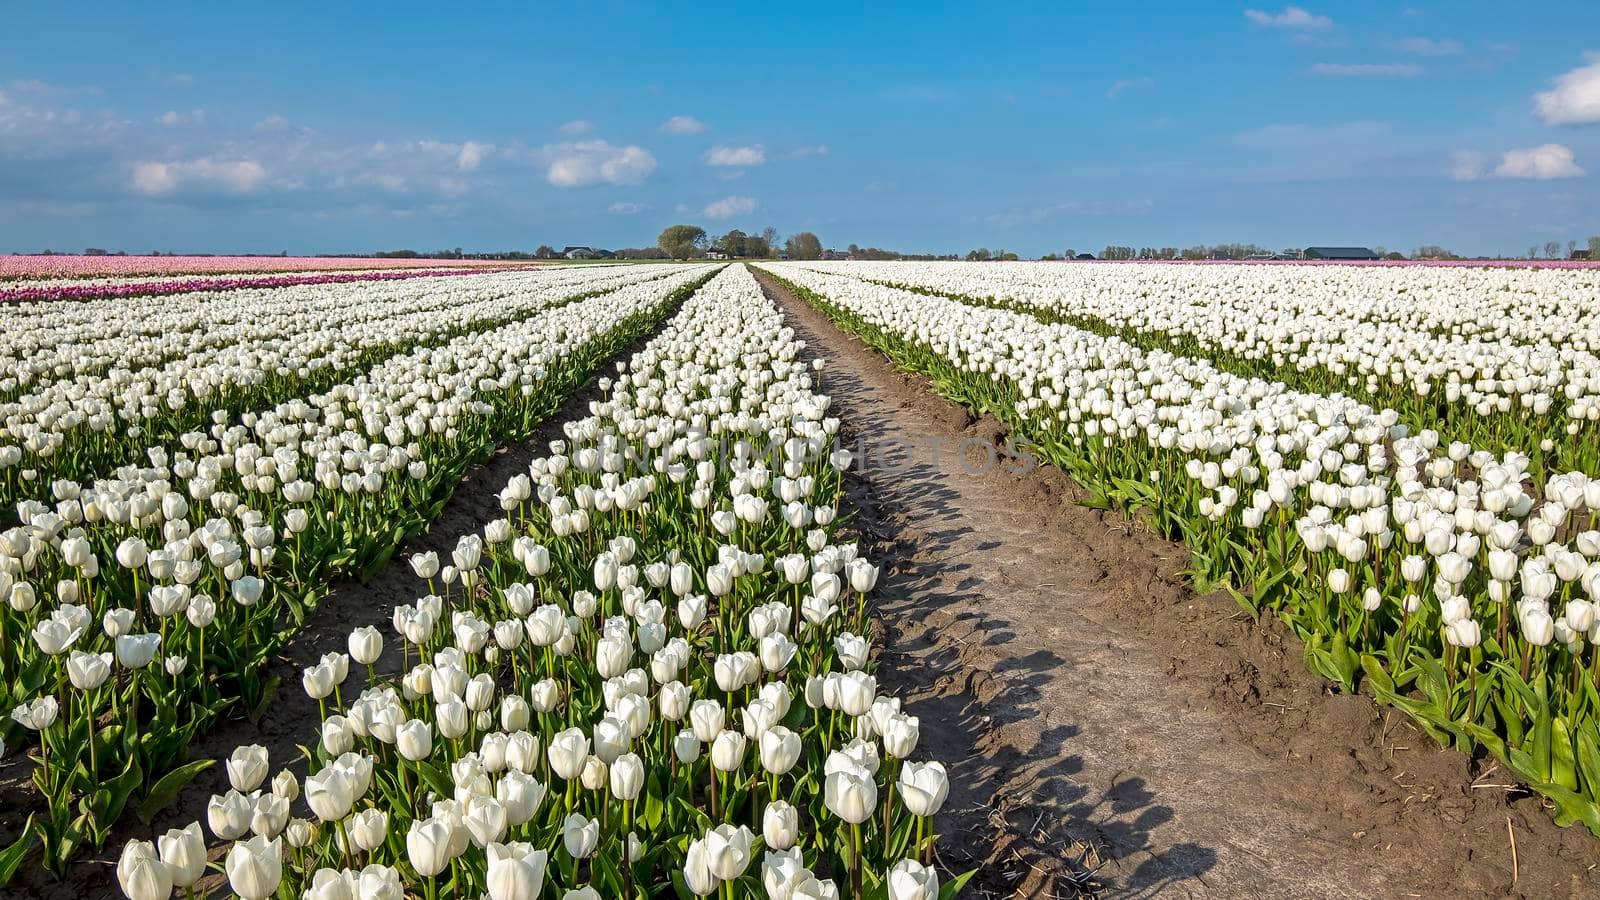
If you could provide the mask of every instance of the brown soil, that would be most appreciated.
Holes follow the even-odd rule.
[[[1558,828],[1542,806],[1489,765],[1440,748],[1402,715],[1361,696],[1337,695],[1302,665],[1299,643],[1273,619],[1256,624],[1224,595],[1196,596],[1182,576],[1188,552],[1122,517],[1078,506],[1079,488],[1053,467],[1029,468],[1005,451],[1003,426],[991,418],[978,421],[834,325],[762,273],[757,275],[803,339],[830,361],[822,383],[864,463],[847,485],[865,547],[881,564],[882,681],[920,717],[926,753],[950,765],[953,790],[939,822],[942,862],[952,873],[983,866],[966,893],[978,897],[1066,895],[1091,876],[1109,897],[1599,897],[1600,843],[1580,828]]]

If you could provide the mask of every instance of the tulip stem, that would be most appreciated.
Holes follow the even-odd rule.
[[[94,690],[84,692],[84,700],[88,734],[88,747],[90,760],[89,767],[90,781],[95,783],[98,779],[98,770],[95,743],[95,717],[93,703]]]
[[[708,767],[711,776],[710,783],[710,797],[713,819],[720,818],[720,813],[718,807],[718,793],[717,789],[719,777],[716,767],[713,765]]]
[[[623,801],[623,819],[621,831],[622,859],[622,869],[624,881],[624,900],[634,900],[631,849],[629,839],[632,823],[633,801]]]
[[[859,823],[852,823],[851,827],[852,839],[851,872],[853,895],[858,900],[863,897],[862,882],[862,862],[861,858],[862,848],[861,831]]]

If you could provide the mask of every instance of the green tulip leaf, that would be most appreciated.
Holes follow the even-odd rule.
[[[214,759],[202,759],[191,762],[169,772],[155,783],[149,790],[135,812],[142,823],[149,824],[157,813],[167,807],[190,781],[201,772],[215,764]]]

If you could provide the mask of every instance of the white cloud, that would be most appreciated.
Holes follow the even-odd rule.
[[[1535,110],[1540,119],[1549,124],[1585,124],[1600,123],[1600,58],[1591,57],[1589,65],[1569,71],[1556,79],[1554,89],[1536,94],[1534,98]]]
[[[753,198],[741,196],[729,196],[706,206],[702,212],[706,216],[713,219],[723,219],[741,215],[746,215],[754,211],[758,204]]]
[[[213,190],[228,193],[252,193],[262,186],[268,177],[266,169],[258,162],[248,159],[220,161],[209,158],[199,158],[194,160],[171,162],[147,161],[136,162],[133,167],[131,187],[136,192],[151,196],[169,195],[181,189]]]
[[[457,170],[461,172],[470,172],[476,170],[481,163],[485,154],[494,150],[493,145],[470,141],[466,141],[461,146],[457,155]]]
[[[1111,85],[1106,92],[1106,98],[1115,99],[1121,94],[1129,90],[1140,89],[1152,87],[1155,83],[1153,79],[1148,77],[1138,77],[1134,78],[1118,80]]]
[[[1309,71],[1312,75],[1334,77],[1414,77],[1422,74],[1423,68],[1417,65],[1405,63],[1355,64],[1319,63],[1310,67]]]
[[[595,127],[594,123],[587,120],[580,119],[567,122],[560,126],[560,131],[565,134],[578,135],[586,134],[592,132]]]
[[[1464,46],[1458,41],[1451,39],[1436,39],[1424,37],[1414,37],[1395,41],[1391,46],[1398,51],[1425,56],[1445,56],[1458,55],[1464,52]]]
[[[1451,178],[1458,181],[1474,181],[1484,176],[1487,159],[1483,153],[1471,150],[1460,150],[1452,153],[1449,173]]]
[[[656,167],[656,159],[646,150],[637,146],[616,147],[603,140],[596,140],[547,146],[544,150],[549,159],[547,178],[551,184],[560,187],[578,187],[602,182],[619,185],[637,184],[649,176]]]
[[[678,115],[668,119],[660,126],[660,130],[669,134],[698,134],[707,130],[707,126],[702,122],[690,116]]]
[[[1549,180],[1582,176],[1586,172],[1576,164],[1571,150],[1565,146],[1557,144],[1547,144],[1538,147],[1506,151],[1501,163],[1495,170],[1494,175],[1503,178]]]
[[[284,116],[278,115],[269,115],[255,125],[255,130],[265,132],[280,131],[288,128],[289,122]]]
[[[391,172],[368,172],[355,176],[354,183],[374,186],[391,193],[406,193],[409,189],[408,183],[404,176]],[[340,182],[336,181],[336,186],[343,186]]]
[[[830,151],[829,145],[820,144],[819,145],[798,147],[791,152],[791,157],[797,159],[806,158],[814,156],[820,157],[824,157],[828,155]]]
[[[1246,9],[1245,16],[1251,21],[1260,26],[1298,29],[1324,29],[1332,27],[1333,21],[1328,17],[1311,13],[1301,7],[1290,5],[1277,14],[1254,9]]]
[[[764,148],[758,144],[753,146],[735,147],[717,146],[708,151],[705,157],[706,163],[713,166],[746,167],[760,165],[765,162]]]
[[[207,114],[204,109],[194,109],[187,113],[171,110],[156,119],[159,124],[169,127],[203,123]]]
[[[610,205],[607,211],[612,214],[617,215],[633,215],[639,213],[648,209],[647,205],[635,202],[617,202]]]

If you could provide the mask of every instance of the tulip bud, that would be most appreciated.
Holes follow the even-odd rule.
[[[269,770],[268,749],[260,745],[249,745],[236,748],[225,763],[225,767],[230,783],[234,789],[244,794],[254,791],[264,780]]]
[[[487,884],[490,900],[535,900],[542,890],[548,858],[547,851],[534,849],[530,843],[516,842],[510,844],[492,843],[487,846]]]
[[[784,801],[779,800],[767,805],[763,815],[763,838],[768,848],[779,851],[786,850],[794,846],[799,836],[799,813],[796,808]]]
[[[826,776],[824,782],[824,802],[829,811],[843,820],[852,824],[860,824],[872,815],[877,801],[877,788],[871,776],[858,766],[848,762]]]
[[[445,869],[454,855],[450,852],[453,838],[453,830],[450,824],[442,819],[432,817],[413,821],[406,837],[407,857],[420,877],[432,878]]]
[[[935,869],[924,866],[912,859],[906,859],[894,864],[888,875],[888,900],[939,900],[939,879]]]
[[[231,887],[244,900],[264,900],[275,892],[282,876],[281,857],[281,842],[277,839],[270,840],[258,835],[248,840],[235,843],[225,859],[225,869]]]
[[[898,783],[903,803],[914,815],[926,817],[935,815],[943,805],[948,793],[948,778],[944,766],[936,761],[923,763],[907,762],[901,767]]]
[[[166,865],[175,887],[184,888],[192,886],[204,875],[207,861],[207,850],[204,837],[198,822],[191,822],[185,828],[168,830],[157,842],[160,858]]]
[[[599,820],[589,819],[578,813],[572,813],[563,821],[562,832],[564,845],[569,855],[575,859],[587,858],[593,853],[599,843]]]
[[[378,808],[368,808],[351,816],[347,827],[352,841],[360,850],[369,852],[383,845],[388,837],[388,814]]]
[[[349,637],[348,643],[350,655],[355,661],[363,665],[373,665],[381,655],[382,647],[382,638],[380,633],[375,627],[367,626],[353,630]]]

